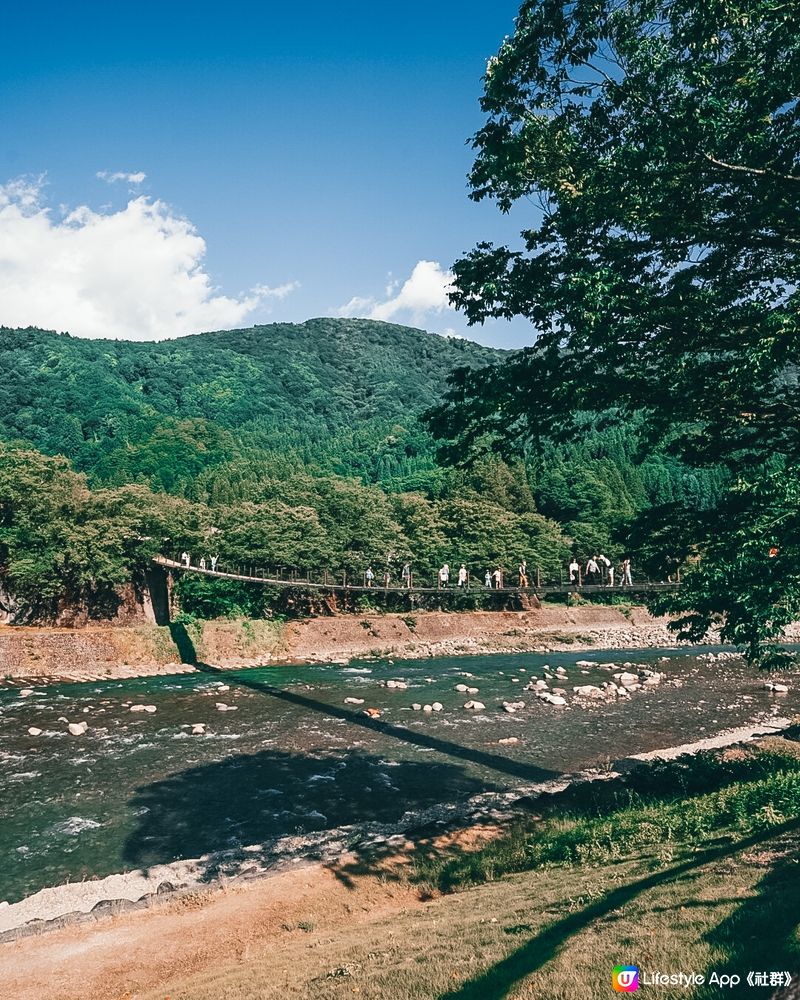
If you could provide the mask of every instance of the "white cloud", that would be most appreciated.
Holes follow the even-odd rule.
[[[294,291],[301,287],[300,282],[296,281],[291,281],[278,286],[273,287],[266,285],[257,285],[252,291],[264,300],[275,299],[273,300],[281,301]]]
[[[110,184],[122,181],[135,185],[141,184],[146,178],[146,174],[140,171],[132,173],[119,171],[115,172],[103,171],[98,171],[96,176]]]
[[[360,316],[372,319],[388,321],[400,317],[421,325],[433,314],[440,314],[447,310],[452,310],[448,297],[453,275],[436,261],[420,260],[414,267],[410,276],[403,284],[393,280],[387,287],[385,300],[379,301],[375,299],[356,296],[338,310],[341,316]]]
[[[0,186],[0,323],[9,326],[36,326],[66,330],[78,336],[153,340],[239,325],[256,309],[283,299],[298,286],[293,282],[275,287],[260,286],[238,297],[226,296],[214,287],[202,264],[207,244],[188,220],[176,216],[166,203],[143,196],[131,199],[123,209],[95,211],[84,204],[55,218],[42,198],[43,179],[19,179]]]

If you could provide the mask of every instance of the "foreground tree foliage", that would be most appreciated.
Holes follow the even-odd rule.
[[[454,302],[474,324],[490,317],[526,316],[537,331],[535,346],[487,368],[457,373],[443,404],[429,414],[451,460],[471,451],[528,446],[544,454],[549,442],[580,440],[592,427],[635,420],[645,443],[659,445],[692,465],[726,469],[730,484],[699,518],[696,505],[664,497],[663,513],[671,515],[682,557],[693,551],[703,557],[682,595],[670,607],[694,612],[682,621],[684,634],[697,637],[712,623],[724,622],[726,637],[746,647],[752,660],[761,659],[784,623],[800,615],[800,555],[797,536],[775,526],[797,524],[797,480],[800,455],[800,333],[798,327],[800,239],[800,6],[761,0],[533,0],[522,5],[514,34],[487,67],[482,105],[489,118],[474,140],[477,155],[470,179],[474,199],[493,198],[504,212],[525,198],[541,205],[540,221],[523,232],[519,249],[482,244],[455,265]]]

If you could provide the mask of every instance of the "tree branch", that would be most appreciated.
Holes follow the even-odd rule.
[[[766,168],[755,168],[742,165],[731,164],[716,159],[709,154],[705,152],[704,157],[714,165],[718,167],[737,172],[741,172],[759,176],[770,176],[785,180],[800,182],[800,175],[785,174]]]

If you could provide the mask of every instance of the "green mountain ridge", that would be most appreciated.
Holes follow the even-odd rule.
[[[18,620],[57,620],[62,605],[114,608],[116,587],[140,573],[155,552],[218,554],[223,564],[348,573],[358,579],[370,563],[397,576],[402,561],[411,559],[417,579],[431,582],[439,565],[466,563],[475,580],[500,565],[512,576],[520,558],[557,579],[573,548],[583,558],[603,548],[612,558],[626,552],[628,528],[638,513],[655,505],[688,501],[701,510],[718,487],[720,472],[689,470],[664,454],[640,456],[635,427],[599,430],[589,424],[581,441],[513,462],[486,456],[464,471],[438,464],[435,442],[418,417],[441,397],[449,373],[457,366],[491,364],[504,352],[399,326],[365,320],[319,319],[197,335],[156,343],[82,339],[36,329],[0,329],[0,609]],[[263,614],[278,597],[254,590],[188,579],[182,581],[184,607],[206,617],[226,613]],[[654,572],[661,572],[666,542],[657,540]]]
[[[449,372],[458,365],[483,365],[507,353],[392,324],[352,319],[314,319],[301,324],[278,324],[202,334],[155,343],[81,339],[31,328],[24,330],[0,329],[0,440],[23,442],[48,454],[63,454],[94,480],[112,483],[145,481],[158,488],[183,492],[203,469],[254,450],[280,454],[332,471],[378,481],[434,468],[431,438],[418,426],[417,415],[437,401]]]

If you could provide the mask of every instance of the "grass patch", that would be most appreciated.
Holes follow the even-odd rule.
[[[636,770],[623,780],[585,783],[537,804],[538,815],[521,819],[507,833],[477,852],[449,857],[419,855],[414,862],[414,879],[428,891],[448,892],[496,879],[506,874],[557,865],[607,865],[654,847],[665,862],[681,850],[698,849],[717,838],[742,838],[776,828],[790,820],[800,818],[800,744],[787,740],[772,739],[756,750],[701,754],[689,760],[660,763]]]

